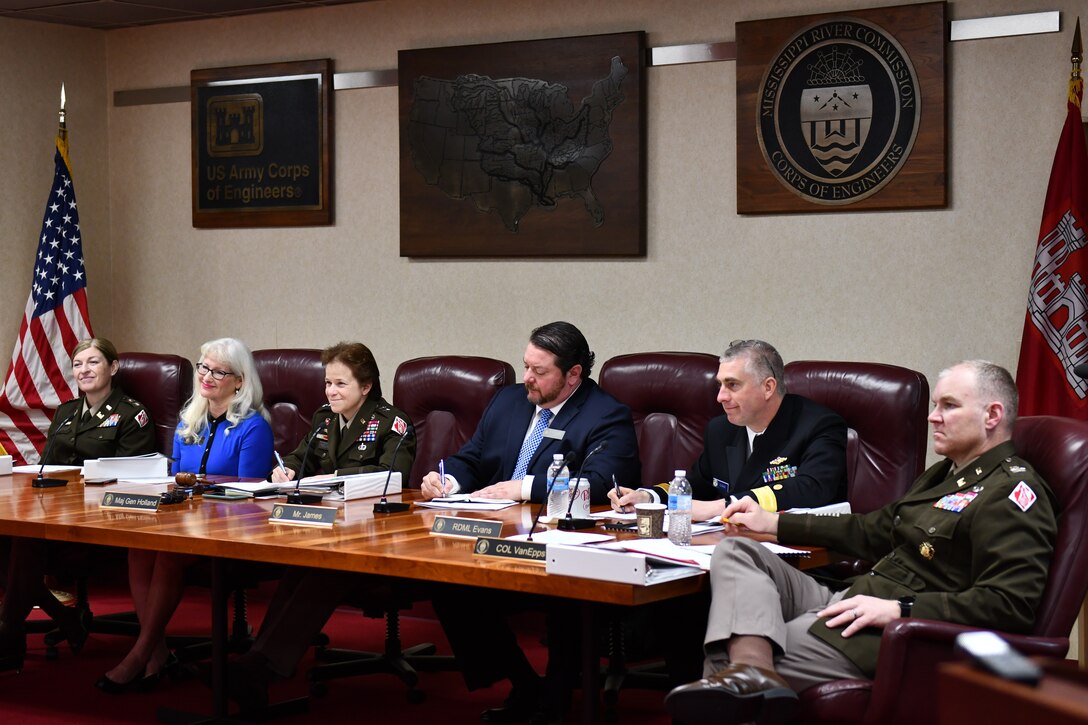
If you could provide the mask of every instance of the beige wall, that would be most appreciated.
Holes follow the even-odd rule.
[[[62,81],[66,85],[69,135],[82,232],[88,241],[85,253],[88,277],[95,282],[90,292],[93,321],[98,328],[108,331],[113,325],[110,282],[112,277],[108,187],[109,176],[106,35],[102,32],[67,28],[55,25],[0,20],[0,173],[0,308],[6,312],[0,317],[0,364],[5,372],[30,288],[33,261],[53,174],[53,159]]]
[[[31,261],[50,175],[57,88],[67,82],[76,180],[88,257],[92,315],[96,329],[126,349],[192,354],[205,338],[236,334],[257,347],[321,346],[346,337],[371,344],[389,379],[400,360],[435,353],[485,354],[518,363],[527,331],[540,322],[566,317],[584,329],[600,360],[629,351],[672,349],[718,352],[732,337],[759,336],[775,342],[786,357],[873,360],[910,366],[930,376],[959,357],[984,357],[1015,367],[1042,201],[1063,113],[1071,33],[954,43],[948,50],[950,208],[940,211],[738,217],[735,210],[734,66],[731,62],[648,69],[648,257],[623,261],[414,261],[398,257],[397,93],[391,88],[336,93],[336,225],[328,228],[202,231],[191,228],[189,110],[187,103],[117,108],[110,101],[115,90],[188,85],[189,69],[331,56],[338,71],[394,68],[398,49],[645,29],[651,46],[733,39],[735,21],[873,5],[872,0],[746,0],[735,2],[628,0],[525,2],[386,0],[348,6],[100,33],[33,23],[0,20],[0,89],[6,125],[0,139],[4,262],[0,267],[0,349],[5,357],[27,295]],[[949,5],[952,19],[1060,8],[1067,26],[1084,5],[1068,0],[1026,6],[1014,0],[965,0]]]

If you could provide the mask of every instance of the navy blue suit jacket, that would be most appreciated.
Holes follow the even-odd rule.
[[[730,423],[725,415],[711,419],[706,428],[703,452],[689,474],[694,498],[710,500],[723,497],[721,491],[714,486],[712,478],[717,478],[731,484],[730,495],[747,495],[758,500],[754,490],[767,486],[776,498],[779,510],[797,507],[817,507],[846,499],[846,460],[847,426],[841,417],[829,409],[801,396],[788,393],[767,430],[756,438],[751,456],[746,459],[748,442],[746,429]]]
[[[547,471],[555,453],[574,454],[569,466],[572,476],[577,473],[587,453],[604,441],[606,446],[590,458],[580,475],[590,481],[592,500],[596,503],[605,503],[614,473],[620,485],[637,486],[641,474],[637,440],[630,410],[599,388],[593,380],[587,378],[566,402],[559,413],[549,424],[549,430],[562,432],[562,438],[545,437],[528,464],[527,473],[534,475],[531,500],[538,503],[544,499],[547,486]],[[456,478],[462,492],[471,492],[495,483],[511,479],[535,406],[529,402],[523,384],[500,389],[484,413],[473,436],[458,453],[446,460],[445,471]]]

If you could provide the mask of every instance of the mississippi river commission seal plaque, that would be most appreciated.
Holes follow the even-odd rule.
[[[943,17],[943,3],[928,5],[738,24],[738,64],[742,61],[742,41],[756,37],[762,44],[758,54],[759,78],[752,91],[741,94],[742,82],[738,65],[738,211],[745,213],[765,211],[817,211],[830,208],[897,208],[944,205],[943,18],[939,23],[923,22],[938,9]],[[921,25],[932,26],[941,62],[938,102],[931,110],[932,88],[925,88],[913,58],[911,34]],[[939,194],[917,199],[916,178],[896,186],[901,175],[910,176],[911,166],[936,184]],[[929,162],[914,163],[925,128],[925,159],[940,158],[939,172],[934,179]],[[742,32],[742,26],[775,26],[774,32]],[[922,21],[901,22],[919,7]],[[749,194],[754,176],[761,193]],[[754,146],[758,151],[743,156],[740,150]],[[753,62],[749,56],[745,79],[747,83]],[[755,137],[746,143],[742,138],[746,131]]]

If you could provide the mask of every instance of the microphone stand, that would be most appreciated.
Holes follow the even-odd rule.
[[[607,444],[607,439],[599,444],[583,459],[582,464],[579,468],[578,474],[574,479],[576,486],[570,493],[570,499],[568,505],[568,510],[564,519],[560,520],[557,525],[558,530],[569,531],[592,528],[596,528],[597,520],[592,518],[572,518],[573,505],[578,492],[577,482],[581,480],[580,476],[590,458],[595,454],[605,448]]]
[[[555,473],[551,475],[547,483],[545,496],[538,509],[533,521],[533,524],[527,537],[527,541],[531,541],[539,522],[554,486],[556,476],[568,463],[574,456],[573,452],[565,454],[561,466],[557,467]]]
[[[399,449],[402,444],[413,432],[412,428],[409,424],[404,433],[399,439],[394,450],[393,455],[380,501],[374,505],[373,509],[374,513],[380,513],[385,514],[403,512],[410,509],[411,504],[406,502],[387,502],[387,493]]]
[[[307,459],[314,441],[323,428],[327,428],[327,423],[322,423],[313,433],[308,441],[297,477],[295,490],[286,495],[287,503],[298,505],[312,505],[319,504],[322,499],[322,494],[315,494],[301,493],[300,488],[301,480],[305,472]]]
[[[63,487],[68,484],[68,480],[61,478],[47,478],[43,477],[45,462],[48,458],[56,439],[56,434],[48,440],[42,455],[42,463],[37,477],[31,483],[32,487],[37,488]],[[58,435],[61,428],[75,417],[77,413],[73,413],[56,428]]]

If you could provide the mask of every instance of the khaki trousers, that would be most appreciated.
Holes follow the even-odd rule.
[[[766,637],[772,643],[776,671],[798,692],[823,682],[840,679],[868,679],[856,665],[838,650],[807,631],[817,620],[816,612],[843,597],[844,592],[835,592],[787,563],[758,542],[743,537],[729,537],[722,540],[715,549],[710,570],[712,599],[704,647],[705,654],[704,675],[709,675],[728,664],[728,640],[735,635],[752,635]]]

